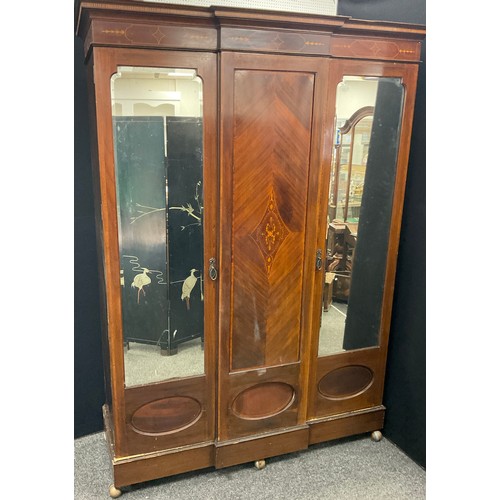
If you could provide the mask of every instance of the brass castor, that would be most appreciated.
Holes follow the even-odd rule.
[[[115,485],[111,485],[109,488],[109,494],[111,498],[117,498],[122,495],[122,491],[114,486]]]
[[[376,442],[377,442],[381,441],[382,437],[383,437],[381,432],[377,430],[378,431],[373,431],[371,435],[371,439]]]
[[[266,461],[264,460],[256,460],[254,464],[257,469],[262,470],[266,465]]]

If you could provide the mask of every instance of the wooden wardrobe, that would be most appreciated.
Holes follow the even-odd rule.
[[[110,496],[118,496],[124,486],[197,469],[251,462],[262,468],[266,458],[307,448],[310,444],[368,432],[380,440],[384,420],[383,391],[395,274],[421,42],[426,32],[422,26],[334,17],[212,7],[203,8],[134,1],[81,2],[77,15],[77,33],[84,41],[91,111],[94,191],[98,234],[106,398],[102,413],[115,476]]]

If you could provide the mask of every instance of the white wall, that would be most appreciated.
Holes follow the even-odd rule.
[[[198,117],[202,115],[202,84],[200,78],[190,79],[176,79],[167,77],[156,72],[152,69],[150,74],[129,72],[114,76],[112,80],[113,112],[114,116],[183,116]]]
[[[337,0],[281,0],[277,1],[267,0],[147,0],[158,3],[166,3],[184,5],[190,5],[206,7],[213,6],[247,8],[269,10],[295,12],[328,15],[336,15],[337,11]]]
[[[378,81],[374,80],[352,80],[346,79],[338,85],[336,106],[337,114],[337,119],[341,124],[347,119],[356,111],[361,108],[367,106],[375,106],[378,85]]]

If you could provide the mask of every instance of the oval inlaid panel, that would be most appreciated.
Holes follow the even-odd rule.
[[[327,398],[342,399],[352,397],[361,393],[369,387],[373,380],[373,373],[367,366],[354,365],[352,366],[345,366],[329,372],[321,379],[318,385],[318,389],[321,394]]]
[[[232,411],[239,417],[245,419],[261,419],[270,417],[280,413],[290,406],[294,399],[295,393],[293,387],[287,384],[280,382],[267,382],[249,388],[241,392],[234,400],[232,406]]]
[[[134,428],[141,432],[156,434],[171,432],[184,428],[195,422],[201,414],[201,405],[197,400],[187,397],[179,396],[175,396],[153,401],[142,406],[132,415],[132,424]]]

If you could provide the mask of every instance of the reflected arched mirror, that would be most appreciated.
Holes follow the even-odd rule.
[[[120,66],[111,81],[119,243],[125,376],[125,383],[127,387],[204,373],[203,339],[204,335],[203,230],[203,156],[202,83],[194,69],[136,67]]]
[[[326,232],[326,256],[318,356],[325,356],[344,351],[378,345],[388,243],[392,212],[392,202],[399,146],[400,125],[404,92],[400,79],[375,77],[346,76],[337,88],[336,115],[336,134],[330,178]]]
[[[335,145],[334,169],[332,170],[330,191],[331,195],[330,204],[332,208],[333,219],[356,224],[359,220],[359,216],[369,149],[374,107],[366,106],[356,111],[338,130],[339,143]]]

